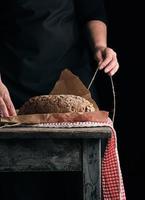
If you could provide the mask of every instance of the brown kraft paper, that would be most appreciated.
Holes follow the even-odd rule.
[[[104,111],[100,111],[95,101],[92,99],[90,91],[86,88],[80,79],[70,71],[66,68],[61,74],[59,79],[56,83],[53,89],[50,93],[52,95],[68,94],[80,96],[86,99],[91,102],[94,106],[96,110],[95,112],[87,112],[81,113],[83,112],[78,113],[74,112],[75,113],[55,113],[41,114],[21,115],[14,116],[8,117],[2,117],[0,122],[2,123],[0,124],[8,124],[14,123],[31,124],[47,123],[68,122],[84,122],[88,121],[93,122],[104,122],[107,120],[108,116],[108,112]]]

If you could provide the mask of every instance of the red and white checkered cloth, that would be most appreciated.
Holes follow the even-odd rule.
[[[38,126],[43,127],[80,127],[103,126],[108,126],[111,128],[112,132],[111,137],[108,141],[107,146],[105,150],[104,156],[102,162],[102,179],[103,199],[106,200],[126,200],[125,190],[124,187],[122,175],[120,165],[117,146],[117,141],[116,132],[113,126],[113,123],[111,119],[109,117],[107,121],[108,122],[89,122],[67,123],[69,122],[61,123],[55,123],[41,124]]]
[[[116,132],[113,127],[113,123],[112,123],[111,119],[108,119],[107,125],[112,128],[112,135],[108,142],[104,155],[102,163],[102,180],[103,198],[105,200],[126,200],[125,190],[124,187],[122,175],[121,171],[120,164],[117,147],[117,141]]]
[[[85,122],[67,123],[69,122],[61,123],[43,124],[39,126],[45,127],[43,126],[50,127],[90,127],[95,126],[93,127],[100,126],[108,126],[111,128],[112,132],[111,137],[108,141],[107,146],[105,150],[104,156],[102,162],[102,179],[103,199],[106,200],[126,200],[126,197],[124,188],[122,175],[120,165],[117,146],[117,141],[116,132],[113,126],[113,123],[111,119],[109,117],[107,121],[108,122]]]

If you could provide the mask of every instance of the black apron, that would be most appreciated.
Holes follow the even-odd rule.
[[[8,88],[13,102],[16,108],[18,108],[29,98],[34,95],[49,94],[63,69],[67,68],[80,77],[80,78],[87,87],[93,75],[92,60],[84,32],[84,28],[79,21],[78,18],[73,0],[5,0],[0,8],[0,71],[2,80]],[[33,173],[8,174],[0,173],[0,180],[1,200],[12,198],[16,200],[43,199],[50,199],[51,193],[53,194],[53,199],[75,199],[76,200],[81,198],[76,196],[78,195],[80,188],[80,175],[64,176],[57,180],[53,177],[47,174],[42,175]],[[94,100],[96,97],[96,89],[92,87],[91,89]],[[58,190],[52,189],[56,187],[56,182]],[[67,187],[70,185],[70,177],[71,179],[71,187]],[[61,193],[65,188],[65,194]]]
[[[67,68],[80,77],[80,78],[87,87],[92,76],[92,70],[90,66],[89,56],[86,48],[87,42],[83,40],[85,39],[83,28],[79,22],[75,7],[74,0],[18,0],[11,2],[7,0],[1,12],[1,22],[2,26],[0,41],[0,70],[3,82],[5,83],[9,90],[14,105],[18,108],[29,98],[32,96],[44,94],[49,94],[63,69]]]

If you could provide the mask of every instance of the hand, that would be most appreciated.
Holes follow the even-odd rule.
[[[99,69],[101,70],[103,69],[105,73],[107,73],[111,76],[112,76],[117,72],[119,68],[119,64],[117,58],[116,52],[112,49],[107,47],[100,47],[96,49],[95,54],[95,59],[97,60]]]
[[[1,80],[0,81],[0,116],[5,117],[7,117],[17,115],[13,104],[10,97],[8,90],[4,84],[3,84]]]

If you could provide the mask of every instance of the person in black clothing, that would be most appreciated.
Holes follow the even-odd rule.
[[[0,81],[0,112],[1,116],[9,116],[16,115],[15,109],[17,109],[27,100],[31,97],[36,95],[49,94],[63,69],[67,68],[80,77],[80,78],[87,87],[94,72],[93,61],[97,61],[98,68],[111,76],[115,74],[119,67],[116,52],[107,46],[107,23],[103,0],[36,0],[18,0],[14,1],[6,0],[0,9],[0,72],[1,76]],[[28,186],[35,183],[32,181],[26,181]],[[96,94],[95,87],[92,87],[92,94]],[[28,196],[14,199],[29,199]],[[21,182],[18,177],[16,184],[20,186],[19,182]],[[7,176],[1,175],[5,178]]]

